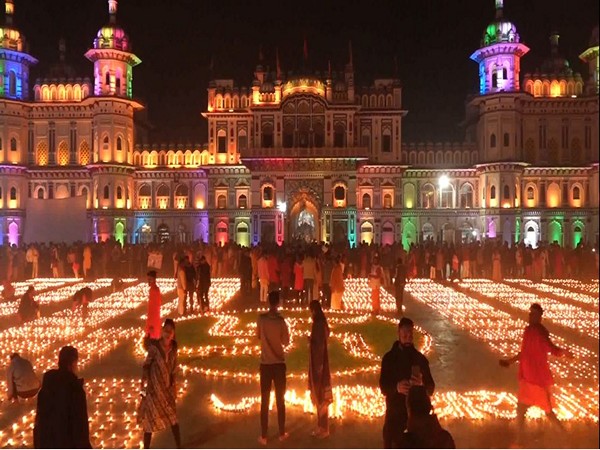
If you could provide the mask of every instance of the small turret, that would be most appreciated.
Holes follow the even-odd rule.
[[[529,48],[520,42],[520,37],[514,24],[504,19],[504,9],[503,0],[495,0],[496,6],[496,19],[486,28],[481,41],[481,47],[471,55],[471,59],[479,64],[480,95],[499,92],[516,92],[520,90],[519,78],[520,74],[520,58],[528,52]]]
[[[3,82],[0,85],[0,98],[7,98],[17,100],[27,100],[29,97],[29,70],[32,65],[37,64],[38,60],[29,55],[25,38],[13,25],[14,5],[13,0],[5,0],[5,25],[0,28],[0,66],[3,70],[0,73],[0,78]]]
[[[93,47],[84,55],[94,63],[94,96],[118,96],[132,99],[132,68],[142,62],[132,51],[129,38],[122,27],[117,25],[116,15],[117,11],[117,0],[108,0],[109,14],[109,24],[99,30],[93,43]]]

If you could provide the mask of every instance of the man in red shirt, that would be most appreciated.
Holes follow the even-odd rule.
[[[562,426],[553,410],[553,403],[552,390],[553,380],[548,361],[548,353],[557,356],[566,356],[573,359],[573,354],[568,350],[557,347],[550,339],[548,330],[541,324],[543,312],[542,306],[534,302],[529,309],[529,323],[524,332],[521,350],[514,358],[500,360],[500,365],[507,368],[516,361],[520,361],[518,376],[519,385],[517,411],[517,444],[521,441],[526,411],[532,406],[536,406],[543,410],[548,418],[556,425]]]

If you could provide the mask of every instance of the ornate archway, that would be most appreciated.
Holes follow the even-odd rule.
[[[292,240],[302,240],[306,242],[321,241],[320,212],[320,204],[314,194],[307,189],[300,189],[290,196],[290,210],[288,224],[288,237]]]

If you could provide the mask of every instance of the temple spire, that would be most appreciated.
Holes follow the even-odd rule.
[[[497,19],[501,19],[503,16],[503,6],[504,0],[495,0],[496,10],[496,17]]]
[[[5,21],[6,25],[10,26],[13,24],[14,6],[13,0],[5,0]]]
[[[110,21],[111,25],[116,23],[116,17],[118,5],[118,1],[116,0],[108,0],[108,5]]]

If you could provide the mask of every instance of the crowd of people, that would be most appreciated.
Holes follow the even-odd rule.
[[[189,246],[122,246],[114,241],[100,244],[87,244],[63,249],[75,276],[79,269],[84,277],[103,275],[136,276],[144,269],[150,288],[144,341],[147,353],[143,367],[137,418],[144,435],[143,446],[150,449],[152,434],[170,427],[178,449],[182,445],[176,406],[177,342],[175,338],[175,321],[161,316],[162,296],[156,281],[159,273],[176,279],[179,315],[211,310],[208,295],[212,277],[239,275],[244,296],[257,289],[261,301],[268,305],[268,311],[258,317],[256,335],[261,347],[259,376],[261,396],[259,444],[267,446],[270,391],[274,386],[280,443],[287,439],[284,393],[286,389],[286,349],[291,338],[287,323],[278,309],[283,300],[307,305],[312,317],[308,358],[308,386],[316,413],[315,438],[324,439],[329,436],[328,406],[333,402],[333,389],[329,367],[328,344],[330,331],[326,315],[328,309],[343,309],[344,278],[366,276],[369,280],[373,313],[379,313],[380,289],[384,286],[395,290],[399,317],[398,338],[382,359],[379,384],[386,401],[383,441],[385,448],[455,448],[452,436],[442,428],[433,411],[430,398],[436,388],[427,358],[413,346],[413,321],[402,315],[403,290],[407,280],[416,277],[447,279],[484,276],[501,279],[506,276],[535,278],[591,275],[590,258],[598,264],[597,253],[582,245],[571,251],[555,245],[542,245],[535,250],[523,245],[513,246],[475,243],[457,246],[429,242],[411,247],[407,253],[399,246],[362,245],[355,249],[324,244],[263,245],[248,249],[230,245],[222,247],[200,244]],[[59,353],[58,368],[45,373],[40,384],[31,363],[16,353],[12,354],[8,372],[8,397],[13,400],[38,396],[34,435],[35,448],[90,448],[86,400],[83,382],[77,375],[78,351],[67,345]],[[555,424],[559,422],[552,409],[551,386],[553,382],[548,363],[548,354],[573,357],[569,351],[555,346],[541,322],[543,311],[539,304],[532,304],[520,354],[499,362],[504,368],[519,360],[518,427],[520,439],[526,410],[531,406],[541,407]],[[37,263],[26,261],[25,269],[40,276],[42,254],[49,250],[53,275],[61,277],[60,253],[57,247],[36,247]],[[23,296],[18,313],[22,321],[33,320],[39,313],[32,286]],[[93,296],[91,289],[85,287],[73,296],[72,310],[81,310],[84,319]],[[18,258],[12,257],[4,268],[9,281],[22,272],[16,268]],[[7,251],[14,256],[21,250],[10,247]],[[117,270],[110,264],[104,262],[119,261]],[[132,263],[131,272],[121,271]],[[163,255],[171,256],[168,264]]]
[[[355,247],[350,247],[347,242],[338,244],[315,243],[307,244],[304,240],[280,244],[261,244],[248,248],[230,242],[223,245],[202,243],[178,244],[167,242],[160,244],[123,244],[113,239],[98,243],[48,244],[0,245],[0,279],[9,282],[39,277],[122,277],[142,278],[149,268],[159,271],[162,276],[177,276],[177,266],[185,255],[191,263],[202,254],[210,266],[212,277],[239,276],[243,281],[243,288],[249,288],[254,283],[277,285],[285,291],[299,291],[297,263],[301,263],[306,272],[301,275],[307,280],[314,280],[314,286],[330,284],[330,267],[338,258],[344,265],[343,277],[367,277],[376,256],[381,264],[383,285],[390,286],[397,259],[405,260],[410,278],[419,277],[445,279],[453,277],[472,278],[478,277],[581,278],[594,276],[598,269],[598,248],[582,243],[575,248],[562,247],[557,243],[541,242],[537,248],[521,243],[511,245],[493,239],[458,244],[428,240],[405,249],[400,243],[382,245],[362,243]],[[266,267],[258,267],[258,258],[265,253],[272,257]],[[314,258],[317,264],[314,269],[303,263],[304,258]],[[266,298],[265,293],[268,289],[263,288],[261,295]],[[307,292],[304,302],[312,295]]]

